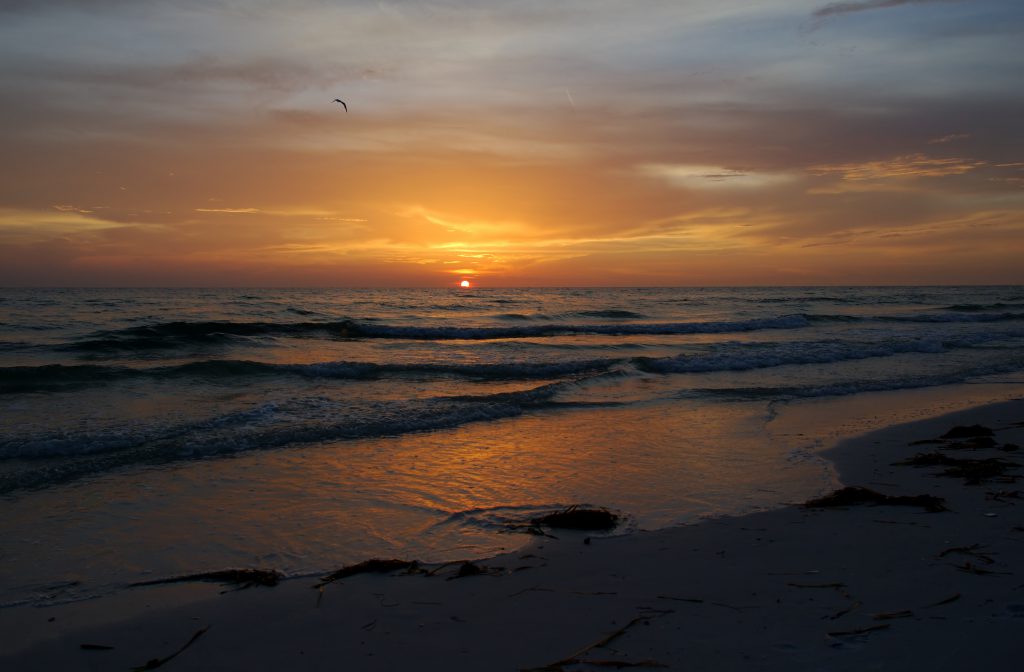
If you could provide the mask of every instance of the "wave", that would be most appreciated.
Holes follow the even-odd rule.
[[[230,345],[240,339],[257,339],[263,337],[324,337],[341,339],[362,338],[421,340],[487,340],[557,336],[571,334],[610,335],[661,335],[742,332],[769,329],[796,329],[809,326],[806,316],[795,314],[778,317],[731,321],[657,323],[596,324],[555,324],[475,327],[469,326],[408,326],[377,324],[347,320],[324,322],[230,322],[226,321],[170,322],[95,333],[85,339],[57,347],[62,350],[92,353],[122,350],[153,350],[178,348],[184,345]]]
[[[142,367],[85,364],[0,367],[0,394],[8,394],[72,390],[130,379],[167,380],[185,378],[233,381],[242,384],[259,377],[292,376],[315,380],[366,380],[406,376],[435,378],[456,377],[474,380],[521,380],[554,379],[607,372],[626,362],[646,373],[665,374],[747,370],[789,365],[823,364],[912,353],[939,354],[954,349],[980,347],[992,342],[1024,338],[1024,329],[1011,329],[958,335],[952,334],[878,341],[855,341],[841,340],[757,342],[730,341],[711,345],[704,351],[682,354],[672,357],[616,357],[551,361],[515,361],[491,363],[426,362],[386,363],[344,360],[303,364],[285,364],[243,360],[205,360],[170,366]]]
[[[53,391],[61,389],[107,383],[124,377],[133,375],[132,370],[125,367],[117,367],[97,365],[74,365],[70,366],[55,364],[53,365],[4,367],[0,369],[0,394]]]
[[[740,332],[776,329],[797,329],[807,327],[809,323],[803,315],[788,315],[780,317],[732,321],[657,323],[597,324],[592,325],[570,324],[555,324],[501,327],[421,327],[349,323],[347,332],[350,336],[366,338],[383,338],[421,340],[484,340],[558,336],[573,334],[596,335],[674,335]]]
[[[165,380],[186,377],[204,379],[233,379],[243,383],[252,378],[286,375],[315,379],[363,380],[388,376],[423,375],[434,377],[453,376],[479,380],[530,380],[562,377],[606,371],[623,359],[615,358],[552,362],[525,362],[461,364],[457,363],[439,364],[428,363],[386,364],[369,362],[341,361],[304,364],[278,364],[244,360],[207,360],[178,365],[143,368],[111,365],[57,365],[0,367],[0,394],[61,391],[106,384],[127,379]]]
[[[1024,313],[1014,312],[992,313],[968,312],[953,312],[951,313],[927,314],[900,316],[881,316],[875,319],[890,322],[937,323],[956,322],[981,322],[986,323],[993,322],[1016,321],[1024,320]]]
[[[595,310],[581,311],[574,314],[585,317],[607,318],[616,319],[646,319],[645,315],[628,310],[610,309],[605,310]]]
[[[694,388],[678,394],[679,398],[715,398],[732,401],[744,401],[770,399],[783,401],[791,399],[843,396],[871,392],[890,391],[961,384],[980,377],[1024,371],[1024,362],[1018,361],[973,368],[951,373],[914,376],[903,378],[848,380],[829,383],[787,386],[762,386],[707,388]]]
[[[891,356],[903,353],[936,353],[944,351],[944,344],[931,340],[924,340],[887,344],[853,343],[838,341],[802,342],[771,344],[766,347],[745,346],[744,350],[738,352],[731,348],[707,354],[695,355],[682,355],[672,358],[659,359],[637,358],[633,360],[638,369],[650,373],[700,373],[718,371],[739,371],[789,365],[822,364],[851,360]]]
[[[1024,320],[1024,313],[1015,312],[987,313],[969,310],[957,312],[926,313],[903,315],[882,315],[866,316],[835,314],[809,314],[803,315],[809,323],[848,322],[926,323],[986,323]]]
[[[838,314],[792,314],[775,317],[725,321],[650,323],[578,324],[557,322],[540,324],[516,324],[501,326],[410,326],[373,323],[369,320],[351,320],[286,322],[176,321],[95,333],[81,340],[57,346],[58,350],[95,354],[120,351],[159,351],[191,346],[222,347],[240,344],[256,344],[263,338],[290,337],[311,337],[341,339],[388,339],[433,341],[454,340],[489,340],[550,337],[575,334],[616,336],[705,334],[805,328],[815,323],[830,322],[962,323],[973,322],[991,323],[1024,320],[1023,312],[981,312],[963,304],[957,310],[906,315],[859,316]],[[641,319],[642,315],[629,311],[599,310],[576,313],[583,316],[616,319]],[[522,322],[535,317],[508,312],[499,317],[504,320]]]
[[[271,402],[189,423],[157,425],[126,424],[97,431],[76,431],[70,430],[6,438],[0,442],[0,458],[21,458],[29,466],[6,471],[0,477],[0,495],[18,489],[43,487],[130,465],[154,464],[232,454],[240,452],[337,441],[401,435],[517,416],[529,409],[557,405],[553,398],[568,383],[555,383],[521,391],[486,395],[386,401],[336,401],[320,398]],[[74,459],[53,460],[62,457]]]
[[[957,312],[979,312],[993,310],[1017,309],[1024,308],[1024,304],[1020,303],[1012,303],[996,302],[998,303],[979,304],[975,303],[965,304],[958,304],[947,306],[939,309],[942,310]]]
[[[715,345],[709,353],[681,355],[670,358],[650,358],[638,357],[631,360],[638,369],[650,373],[700,373],[718,371],[738,371],[790,365],[822,364],[914,353],[937,354],[953,349],[970,348],[1005,339],[1024,337],[1024,330],[1001,331],[954,336],[950,335],[874,342],[845,341],[841,340],[799,341],[775,343],[724,343]]]

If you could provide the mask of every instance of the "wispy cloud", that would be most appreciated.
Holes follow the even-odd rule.
[[[823,165],[811,167],[811,172],[818,175],[837,174],[843,179],[856,181],[893,178],[916,177],[940,177],[967,173],[985,164],[981,161],[959,158],[931,158],[922,154],[912,154],[882,160],[834,165]]]
[[[258,213],[261,211],[256,208],[195,208],[195,212],[214,213],[245,214],[251,214]]]
[[[864,0],[860,1],[831,3],[813,12],[812,17],[822,19],[839,15],[911,4],[930,4],[942,2],[952,2],[958,0]]]
[[[947,144],[953,142],[970,138],[972,134],[966,133],[953,133],[934,138],[929,140],[927,144]]]
[[[640,167],[641,174],[666,180],[671,184],[696,189],[749,188],[756,188],[774,186],[792,180],[792,176],[785,174],[739,170],[715,166],[687,165],[648,164]]]

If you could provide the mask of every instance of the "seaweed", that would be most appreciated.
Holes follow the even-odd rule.
[[[949,477],[964,478],[967,484],[976,484],[992,478],[1005,476],[1007,471],[1020,466],[1018,463],[1001,458],[968,459],[960,458],[954,458],[938,452],[918,453],[908,459],[893,463],[894,466],[944,466],[948,468],[937,475]]]
[[[343,567],[322,577],[319,583],[312,587],[317,589],[344,578],[363,573],[388,573],[401,570],[407,570],[411,573],[419,568],[419,561],[410,561],[395,559],[384,559],[374,558]]]
[[[593,509],[581,508],[577,504],[561,510],[549,513],[534,519],[530,522],[535,526],[546,526],[551,528],[596,531],[613,529],[619,522],[620,516],[604,508]]]
[[[959,441],[946,445],[945,448],[951,450],[974,450],[988,448],[993,448],[998,446],[998,442],[993,438],[988,436],[970,437],[963,441]]]
[[[963,461],[935,451],[926,453],[917,453],[908,459],[892,463],[892,466],[913,466],[917,467],[928,466],[948,466],[957,464]]]
[[[925,606],[928,608],[946,605],[955,602],[961,598],[961,593],[956,593],[949,597],[934,603]]]
[[[860,504],[893,505],[904,506],[919,506],[930,512],[937,512],[948,511],[944,504],[944,499],[931,495],[917,495],[913,496],[901,495],[886,495],[862,486],[848,486],[823,497],[809,500],[802,505],[806,508],[825,508],[842,507]]]
[[[227,569],[172,577],[132,583],[128,587],[135,587],[184,582],[213,582],[225,584],[234,584],[239,586],[239,590],[259,585],[269,587],[276,586],[283,577],[281,573],[275,570],[249,569]]]
[[[463,578],[471,576],[475,576],[486,573],[489,570],[469,561],[465,561],[460,567],[454,578]]]
[[[956,570],[963,572],[978,575],[1011,575],[1011,572],[1005,572],[989,570],[978,567],[970,562],[966,562],[961,565],[953,565]]]
[[[1024,492],[1017,490],[1010,491],[1008,490],[1001,490],[999,491],[994,491],[986,492],[986,499],[989,500],[1001,502],[1005,502],[1009,499],[1015,499],[1019,500],[1024,499]]]
[[[541,667],[525,669],[520,672],[564,672],[566,666],[585,665],[622,668],[631,667],[668,667],[663,664],[652,660],[636,661],[602,660],[586,659],[582,657],[594,649],[605,646],[622,635],[631,628],[640,623],[647,624],[651,618],[673,613],[671,610],[652,610],[634,618],[623,626],[593,643],[584,647],[567,657]]]
[[[1007,470],[1017,468],[1019,464],[998,458],[988,458],[975,460],[960,460],[955,464],[951,465],[939,475],[948,477],[963,478],[967,484],[978,484],[985,480],[1006,476]]]
[[[900,611],[876,613],[872,615],[872,620],[888,620],[904,618],[911,618],[915,616],[912,610],[900,610]]]
[[[976,558],[986,564],[994,564],[994,559],[981,551],[983,545],[975,543],[969,546],[950,547],[940,552],[937,557],[942,558],[952,553],[968,555]]]
[[[976,424],[968,426],[955,426],[945,433],[939,438],[946,439],[958,439],[987,436],[988,437],[995,436],[992,429]]]
[[[160,667],[179,655],[196,641],[201,636],[210,629],[211,626],[206,626],[195,633],[185,644],[172,654],[163,658],[152,658],[143,665],[132,668],[132,672],[143,672]]]
[[[838,631],[828,632],[827,634],[832,637],[851,636],[866,634],[875,631],[889,628],[890,624],[881,624],[845,631]]]

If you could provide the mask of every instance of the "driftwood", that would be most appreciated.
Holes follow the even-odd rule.
[[[145,581],[129,584],[129,587],[135,587],[184,582],[212,582],[238,585],[240,590],[258,585],[271,587],[277,585],[284,575],[274,570],[248,569],[229,569],[223,570],[206,572]]]
[[[864,487],[856,486],[848,486],[823,497],[809,500],[802,505],[806,508],[825,508],[842,507],[860,504],[872,504],[908,506],[919,506],[930,512],[937,512],[948,511],[944,504],[944,499],[931,495],[920,495],[912,496],[900,495],[894,496],[886,495]]]

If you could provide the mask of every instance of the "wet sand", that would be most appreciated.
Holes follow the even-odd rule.
[[[606,539],[559,531],[518,552],[474,561],[481,574],[456,578],[461,565],[430,566],[431,573],[360,574],[314,590],[315,578],[290,579],[273,588],[256,587],[222,594],[223,586],[201,583],[140,587],[92,601],[43,608],[19,607],[0,610],[1,670],[127,670],[180,653],[160,667],[177,670],[292,669],[315,670],[558,670],[615,669],[629,663],[636,669],[739,670],[963,669],[1015,663],[1024,616],[1024,486],[1014,476],[1024,471],[1014,467],[971,484],[963,477],[939,476],[951,466],[893,466],[917,453],[937,453],[952,459],[1024,461],[1024,451],[1006,450],[1008,444],[1024,445],[1024,401],[1012,401],[889,428],[844,442],[824,454],[835,463],[841,482],[890,495],[930,495],[942,498],[948,511],[930,512],[920,506],[860,505],[816,509],[799,506]],[[996,431],[991,448],[953,440],[930,444],[953,427],[979,424]]]

